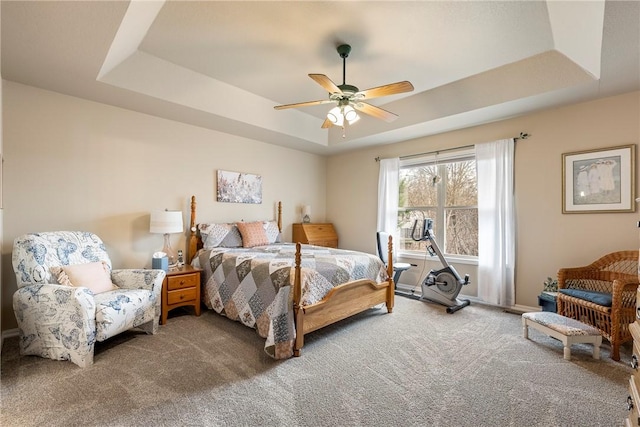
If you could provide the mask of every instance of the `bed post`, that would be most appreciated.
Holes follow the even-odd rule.
[[[191,196],[191,201],[190,210],[191,208],[190,218],[189,239],[187,259],[188,259],[190,264],[194,257],[197,252],[196,217],[196,204],[195,195]]]
[[[278,203],[277,219],[277,223],[278,227],[280,233],[282,233],[282,204],[280,200]]]
[[[295,266],[294,279],[293,300],[294,318],[296,334],[293,351],[294,356],[300,356],[302,348],[304,344],[303,312],[301,304],[301,244],[296,242]]]
[[[393,236],[389,235],[388,244],[388,260],[387,271],[389,278],[389,286],[387,290],[387,300],[386,302],[388,313],[392,313],[394,305],[395,288],[395,284],[393,281],[394,272],[393,269],[393,244],[392,237]]]

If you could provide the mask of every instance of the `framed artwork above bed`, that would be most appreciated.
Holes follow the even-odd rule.
[[[262,179],[260,175],[245,173],[217,170],[217,202],[260,204],[262,203]]]

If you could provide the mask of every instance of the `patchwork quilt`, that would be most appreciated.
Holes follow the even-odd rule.
[[[194,266],[202,268],[205,282],[203,299],[208,308],[255,329],[261,337],[266,338],[265,350],[272,358],[281,359],[292,357],[295,334],[293,307],[293,290],[296,245],[290,243],[248,248],[217,248],[202,251],[194,260]],[[382,282],[388,278],[385,266],[377,256],[360,252],[306,245],[302,245],[301,264],[302,304],[309,305],[320,301],[335,286],[356,280],[365,279]]]

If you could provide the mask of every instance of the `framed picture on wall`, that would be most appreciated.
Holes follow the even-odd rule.
[[[629,145],[562,154],[563,189],[562,193],[563,201],[563,213],[600,213],[623,212],[635,212],[635,153],[636,145]]]
[[[217,170],[217,202],[224,202],[239,203],[262,204],[262,176],[254,174]]]

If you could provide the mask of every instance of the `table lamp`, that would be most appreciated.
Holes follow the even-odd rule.
[[[167,210],[163,211],[151,212],[150,225],[150,233],[164,234],[164,246],[162,250],[167,255],[169,268],[175,268],[177,264],[177,257],[176,253],[171,246],[169,234],[183,232],[183,220],[181,211],[172,211]]]
[[[310,205],[304,205],[302,211],[302,216],[303,214],[302,221],[304,223],[310,223],[311,207]]]

